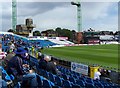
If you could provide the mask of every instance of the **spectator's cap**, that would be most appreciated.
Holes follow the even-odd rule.
[[[45,60],[48,62],[49,61],[51,61],[51,57],[49,56],[45,56],[44,59]]]
[[[23,54],[28,52],[24,49],[25,48],[20,47],[15,51],[15,54]]]

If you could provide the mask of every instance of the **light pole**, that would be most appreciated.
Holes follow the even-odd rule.
[[[78,40],[76,40],[78,44],[80,44],[83,38],[82,31],[82,21],[81,8],[80,0],[76,2],[71,2],[72,5],[76,5],[77,7],[77,27],[78,33],[77,31],[76,38]]]
[[[81,5],[79,1],[78,2],[74,3],[76,2],[71,2],[72,5],[76,5],[77,7],[77,24],[78,28],[77,28],[79,33],[80,32],[82,31],[82,22],[81,9]]]
[[[12,0],[12,28],[14,32],[16,32],[16,28],[17,20],[17,4],[16,0]]]

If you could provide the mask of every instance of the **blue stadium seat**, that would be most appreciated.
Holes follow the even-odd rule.
[[[81,81],[86,82],[84,77],[79,77],[78,81],[79,80],[83,80]]]
[[[72,88],[72,84],[70,83],[71,82],[67,80],[63,80],[63,88]]]
[[[68,80],[68,76],[66,74],[62,74],[62,78],[65,80]]]
[[[81,88],[81,86],[76,84],[72,84],[72,88]]]
[[[104,86],[100,83],[96,83],[98,82],[94,83],[94,85],[98,88],[104,88]]]
[[[93,84],[93,80],[89,79],[84,80],[86,81],[84,82],[89,83]]]
[[[62,79],[60,77],[56,76],[55,79],[55,84],[61,87],[62,85]]]
[[[69,77],[69,81],[75,84],[76,83],[74,78],[73,77]]]
[[[105,87],[110,87],[110,85],[108,83],[101,81],[101,84]]]
[[[40,75],[36,75],[38,84],[38,87],[42,87],[42,80]]]
[[[93,80],[94,83],[102,83],[98,80]]]
[[[51,73],[49,73],[49,80],[53,82],[55,82],[55,76]]]
[[[14,88],[21,88],[21,83],[19,82],[16,83],[18,84],[15,84]],[[25,86],[24,85],[24,87],[25,87]]]
[[[4,70],[4,69],[1,65],[0,69],[2,70],[2,79],[4,79],[6,81],[12,81],[11,77],[7,74],[6,70]]]
[[[89,88],[95,88],[95,85],[91,83],[86,83],[86,86],[84,87]]]
[[[76,73],[77,76],[81,77],[81,74],[80,73]]]
[[[72,78],[73,76],[76,80],[80,78],[81,77],[79,77],[76,75],[72,75]]]
[[[76,80],[76,84],[80,85],[81,87],[85,87],[85,83],[81,80]]]
[[[55,83],[50,82],[52,81],[47,80],[43,80],[43,88],[51,88],[56,85],[53,84]]]
[[[42,75],[46,78],[48,79],[49,75],[48,77],[48,72],[44,70],[42,72],[44,73]]]
[[[52,88],[52,87],[48,81],[47,80],[43,80],[43,88]]]
[[[10,76],[11,80],[14,80],[16,78],[11,74]]]

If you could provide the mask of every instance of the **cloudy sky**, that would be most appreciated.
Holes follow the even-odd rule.
[[[35,30],[44,31],[42,30],[50,29],[54,29],[58,27],[71,29],[72,30],[76,30],[77,32],[77,11],[76,6],[71,5],[71,3],[69,2],[35,2],[31,1],[33,2],[17,2],[17,24],[25,24],[25,19],[28,18],[32,18],[36,26]],[[83,31],[88,29],[91,28],[95,29],[96,30],[108,30],[117,31],[118,29],[118,2],[81,2],[82,8],[82,29]],[[0,31],[6,31],[11,28],[12,28],[12,22],[11,18],[12,14],[12,3],[10,2],[1,2],[0,5],[0,24],[3,26],[0,26]],[[71,1],[73,0],[69,0]]]

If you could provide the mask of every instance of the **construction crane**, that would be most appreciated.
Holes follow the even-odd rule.
[[[12,0],[12,28],[15,33],[16,30],[17,18],[17,4],[16,0]]]
[[[82,17],[81,13],[82,15],[81,8],[80,0],[77,0],[77,2],[71,2],[72,5],[76,5],[77,7],[77,20],[78,32],[82,32]]]

